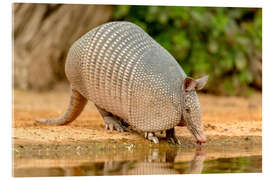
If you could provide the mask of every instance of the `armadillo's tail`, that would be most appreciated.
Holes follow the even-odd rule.
[[[71,93],[70,102],[68,108],[64,114],[61,117],[49,119],[36,119],[37,122],[44,123],[52,124],[63,125],[67,124],[71,122],[77,118],[85,106],[87,102],[87,99],[84,97],[77,91],[73,89],[72,88]]]

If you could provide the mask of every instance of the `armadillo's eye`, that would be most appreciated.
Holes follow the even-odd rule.
[[[189,108],[185,108],[185,111],[188,113],[190,113],[190,109]]]

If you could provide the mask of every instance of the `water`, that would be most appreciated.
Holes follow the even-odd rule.
[[[251,146],[205,147],[200,148],[196,147],[191,147],[181,148],[165,144],[158,145],[121,143],[109,144],[96,143],[94,144],[66,145],[22,145],[14,146],[14,160],[13,164],[14,168],[13,175],[17,177],[64,176],[90,176],[113,175],[129,175],[174,174],[223,173],[243,173],[262,172],[262,165],[261,146]]]

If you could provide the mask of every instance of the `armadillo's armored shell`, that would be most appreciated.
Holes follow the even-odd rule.
[[[139,27],[134,24],[127,22],[112,22],[100,26],[87,33],[74,43],[69,52],[66,64],[66,74],[73,88],[100,107],[111,113],[120,117],[129,124],[139,130],[146,131],[156,131],[165,130],[174,127],[179,123],[181,114],[180,99],[181,94],[180,86],[186,76],[184,72],[171,55]]]

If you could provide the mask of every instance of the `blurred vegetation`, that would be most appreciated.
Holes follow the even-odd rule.
[[[206,174],[207,173],[244,173],[246,172],[251,173],[255,172],[260,173],[262,170],[262,157],[260,156],[251,156],[249,157],[242,157],[226,158],[222,158],[214,160],[209,160],[204,162],[204,168],[202,173]]]
[[[209,80],[206,89],[207,92],[231,95],[249,95],[254,88],[261,90],[261,66],[262,58],[261,54],[262,48],[262,12],[260,8],[237,8],[215,7],[184,7],[162,6],[134,6],[120,5],[115,7],[113,16],[113,20],[123,20],[132,22],[140,26],[173,55],[183,68],[187,75],[196,78],[208,74]],[[254,70],[254,65],[253,61],[259,63],[259,70]],[[259,75],[259,83],[254,78]]]

